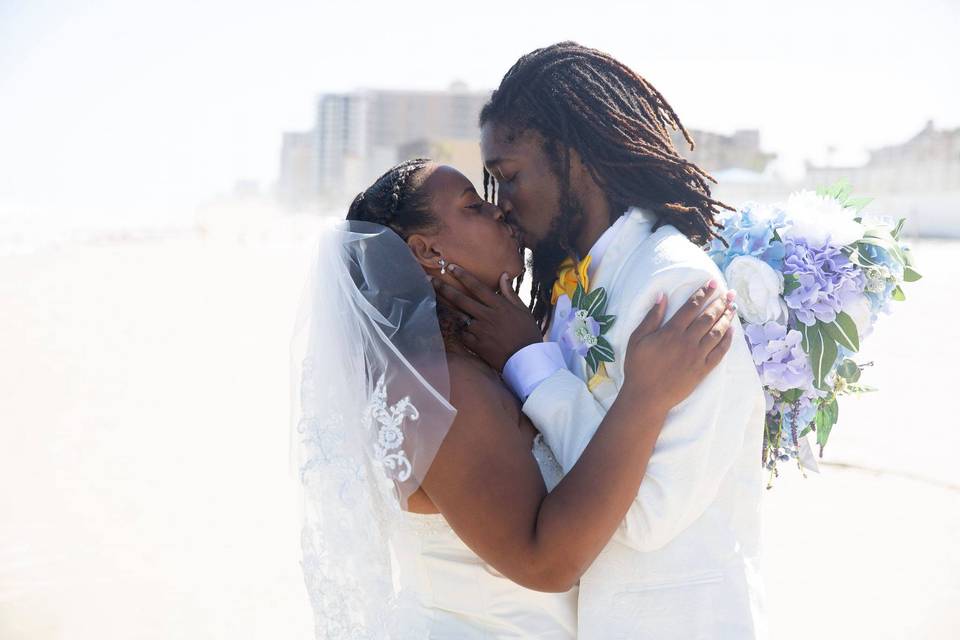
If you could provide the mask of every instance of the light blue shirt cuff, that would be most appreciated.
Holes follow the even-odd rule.
[[[529,345],[517,352],[508,360],[503,369],[502,377],[513,392],[522,402],[545,380],[558,371],[566,367],[562,352],[558,344],[554,342],[542,342]]]

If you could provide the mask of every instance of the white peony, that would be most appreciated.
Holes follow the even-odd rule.
[[[753,256],[738,256],[731,261],[724,273],[728,286],[737,292],[737,303],[739,314],[745,321],[755,324],[762,324],[773,321],[785,325],[787,318],[787,309],[781,297],[784,285],[783,276],[763,261]]]
[[[862,340],[872,331],[872,317],[873,313],[869,302],[865,296],[857,296],[852,298],[842,307],[842,311],[848,314],[852,319],[857,327],[858,333],[858,337]]]
[[[785,207],[789,223],[778,232],[783,240],[804,240],[810,246],[821,247],[829,243],[833,246],[844,246],[860,240],[864,234],[864,226],[854,220],[855,212],[853,208],[845,208],[834,198],[817,195],[814,191],[805,190],[794,193],[789,197]]]

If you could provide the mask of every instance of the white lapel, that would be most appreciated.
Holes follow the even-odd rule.
[[[616,316],[628,301],[618,300],[618,280],[629,257],[651,236],[656,220],[655,216],[635,207],[624,213],[625,219],[621,228],[607,249],[591,280],[591,288],[604,287],[608,296],[607,312]],[[608,411],[619,393],[619,363],[615,363],[607,368],[609,377],[594,385],[590,391],[599,403]],[[574,373],[586,381],[587,377],[585,360]],[[615,343],[614,350],[618,358],[623,354]]]
[[[590,291],[594,290],[598,287],[605,287],[608,297],[608,313],[619,304],[609,297],[614,294],[617,277],[628,258],[637,247],[649,238],[656,220],[654,216],[634,206],[623,214],[625,218],[606,248],[590,282]],[[606,407],[615,398],[618,388],[610,379],[594,387],[593,393]],[[567,359],[568,368],[585,382],[589,379],[585,358],[570,353]]]
[[[639,245],[649,238],[656,220],[655,216],[636,207],[633,207],[623,214],[626,219],[606,250],[600,263],[597,267],[591,282],[591,289],[598,287],[605,287],[609,296],[611,292],[610,287],[615,281],[626,260]]]

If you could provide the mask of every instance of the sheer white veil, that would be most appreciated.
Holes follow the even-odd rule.
[[[292,451],[304,492],[302,541],[304,577],[315,616],[317,638],[375,638],[418,637],[409,619],[410,603],[391,560],[390,545],[411,494],[418,489],[457,412],[449,402],[449,383],[446,357],[437,319],[434,289],[404,241],[389,228],[367,222],[331,221],[321,231],[317,258],[307,287],[294,334],[292,354],[294,371]]]

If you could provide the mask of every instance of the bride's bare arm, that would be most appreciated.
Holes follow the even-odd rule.
[[[552,492],[547,493],[538,467],[531,454],[529,437],[525,437],[504,407],[504,390],[473,363],[459,358],[450,358],[451,400],[459,413],[423,483],[423,489],[463,541],[489,564],[518,584],[541,591],[565,591],[573,585],[608,542],[635,497],[667,412],[689,394],[723,356],[730,345],[733,312],[725,299],[706,304],[713,289],[703,288],[659,330],[666,306],[661,300],[634,333],[627,351],[623,388],[578,462]]]

